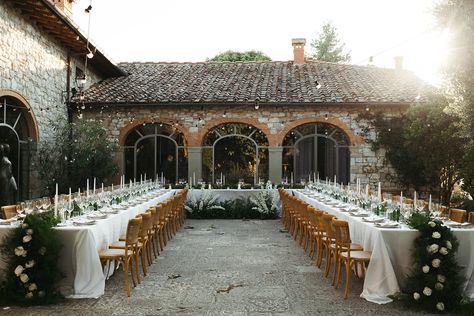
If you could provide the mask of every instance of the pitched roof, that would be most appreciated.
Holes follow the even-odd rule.
[[[62,46],[67,48],[72,55],[82,54],[84,57],[88,51],[87,46],[94,53],[94,57],[89,62],[97,71],[106,77],[112,77],[124,75],[123,71],[102,52],[96,45],[86,38],[77,25],[52,3],[52,0],[6,0],[14,7],[18,10],[18,12],[34,23],[46,33],[55,38]]]
[[[321,62],[317,61],[294,66],[292,62],[211,62],[189,63],[123,63],[118,65],[127,72],[128,76],[107,79],[97,83],[84,92],[84,102],[90,104],[157,104],[212,103],[239,104],[259,101],[263,103],[277,104],[286,103],[402,103],[412,103],[427,85],[409,71]],[[322,86],[317,88],[318,83]]]

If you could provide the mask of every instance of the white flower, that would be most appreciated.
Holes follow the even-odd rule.
[[[422,267],[422,271],[425,273],[428,273],[430,269],[431,268],[427,265],[426,265]]]
[[[439,245],[437,244],[433,244],[429,246],[428,247],[428,252],[433,254],[434,253],[438,252],[439,248]]]
[[[444,283],[446,281],[446,277],[444,275],[438,274],[437,277],[438,282]]]
[[[432,233],[432,238],[437,239],[441,238],[441,234],[438,232],[436,231]]]
[[[450,241],[448,241],[450,240],[446,241],[446,246],[448,249],[452,249],[452,245]]]
[[[39,291],[38,294],[39,297],[44,297],[45,296],[45,292],[43,291]]]
[[[441,311],[443,311],[445,308],[444,303],[440,302],[436,304],[436,308]]]
[[[423,290],[423,294],[426,296],[431,296],[432,292],[432,291],[429,287],[425,287]]]
[[[33,298],[33,293],[31,292],[29,292],[24,296],[29,299],[32,298]]]
[[[29,235],[32,235],[33,233],[33,229],[27,229],[26,233]]]
[[[413,297],[415,300],[419,300],[420,298],[420,294],[418,292],[414,292],[413,295]]]
[[[25,265],[26,268],[30,268],[34,266],[35,265],[35,261],[33,260],[29,260],[31,261],[28,261]]]
[[[432,260],[432,265],[434,268],[438,268],[440,266],[441,260],[437,258]]]
[[[440,249],[440,253],[443,255],[447,255],[448,254],[448,250],[444,247],[441,247]]]
[[[22,265],[18,265],[15,269],[14,272],[16,276],[17,276],[21,275],[24,270],[23,266]]]
[[[429,224],[428,225],[433,228],[436,226],[436,223],[432,221],[431,221],[427,223]]]
[[[20,276],[20,278],[21,282],[26,283],[29,281],[29,278],[27,274],[22,273]]]
[[[44,247],[42,247],[38,250],[39,254],[44,255],[46,252],[46,248]]]
[[[437,282],[435,285],[435,289],[438,290],[442,290],[444,286],[443,285],[442,283]]]
[[[21,246],[17,246],[19,247],[16,247],[14,251],[16,256],[26,256],[27,251]]]
[[[33,291],[37,290],[37,285],[34,283],[33,283],[29,285],[28,289],[29,291]]]
[[[28,224],[24,223],[20,226],[24,229],[26,229],[30,226]]]
[[[23,238],[23,243],[27,243],[31,241],[32,240],[32,236],[30,235],[25,235]]]

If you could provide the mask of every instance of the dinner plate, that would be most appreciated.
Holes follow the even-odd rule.
[[[379,228],[399,228],[400,226],[400,224],[398,223],[376,223],[373,225]]]
[[[380,223],[384,222],[384,218],[365,217],[364,218],[363,216],[362,221],[369,223]]]
[[[87,226],[94,225],[96,222],[96,220],[88,220],[82,219],[84,220],[79,220],[73,221],[73,225],[78,226]]]
[[[349,213],[351,216],[356,217],[365,217],[369,216],[369,213],[363,212],[353,212]]]

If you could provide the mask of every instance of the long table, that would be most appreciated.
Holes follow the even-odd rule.
[[[365,222],[359,217],[354,217],[332,206],[326,205],[312,196],[308,196],[301,191],[293,190],[295,196],[319,209],[336,216],[340,219],[348,221],[352,241],[361,244],[365,250],[372,251],[371,259],[368,265],[361,296],[371,302],[382,304],[392,302],[387,296],[399,292],[400,287],[404,285],[407,277],[413,268],[412,255],[414,240],[419,236],[419,232],[404,225],[400,228],[379,228],[370,223]],[[462,269],[462,275],[466,281],[464,285],[464,293],[469,299],[474,300],[474,229],[460,229],[452,228],[453,233],[459,240],[459,248],[457,254],[457,261]]]
[[[87,226],[68,226],[56,228],[59,237],[63,245],[58,265],[64,277],[58,284],[60,290],[62,294],[70,298],[97,298],[104,294],[106,276],[103,271],[101,263],[99,258],[98,251],[102,249],[107,249],[109,244],[119,239],[119,235],[125,234],[128,220],[145,211],[150,207],[169,197],[176,192],[172,190],[163,190],[154,198],[117,214],[110,215],[105,219],[99,220],[95,225]],[[0,240],[14,228],[11,226],[0,226]]]

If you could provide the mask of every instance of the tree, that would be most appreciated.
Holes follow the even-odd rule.
[[[322,31],[319,35],[319,37],[315,39],[311,42],[311,46],[314,50],[310,56],[318,60],[323,61],[339,63],[342,62],[348,62],[351,60],[351,56],[350,52],[345,53],[343,52],[345,44],[340,44],[340,39],[336,27],[331,24],[330,22],[326,22],[322,27]]]
[[[259,51],[252,50],[244,52],[240,52],[229,50],[228,51],[222,52],[210,59],[207,59],[207,61],[228,61],[232,62],[241,61],[271,61],[271,58],[265,54],[263,52]]]
[[[109,182],[111,177],[117,173],[117,167],[114,161],[114,154],[118,145],[108,140],[106,130],[101,126],[92,121],[82,120],[76,123],[65,123],[61,121],[51,122],[51,124],[56,133],[53,139],[43,145],[39,152],[39,169],[40,177],[46,185],[46,193],[52,195],[57,182],[60,193],[67,193],[69,188],[75,190],[79,187],[83,188],[87,180],[95,177],[99,183],[103,182],[105,183]]]
[[[407,188],[412,187],[417,190],[424,188],[428,189],[432,192],[437,192],[442,203],[449,205],[451,196],[454,186],[461,178],[461,172],[467,162],[465,154],[468,140],[460,128],[458,116],[445,110],[450,102],[442,95],[431,95],[426,103],[414,104],[401,116],[389,118],[384,117],[381,113],[373,114],[365,114],[361,117],[368,120],[369,124],[368,132],[372,126],[375,130],[376,140],[368,140],[372,145],[373,150],[385,149],[387,161],[392,165],[397,172],[399,182]]]

